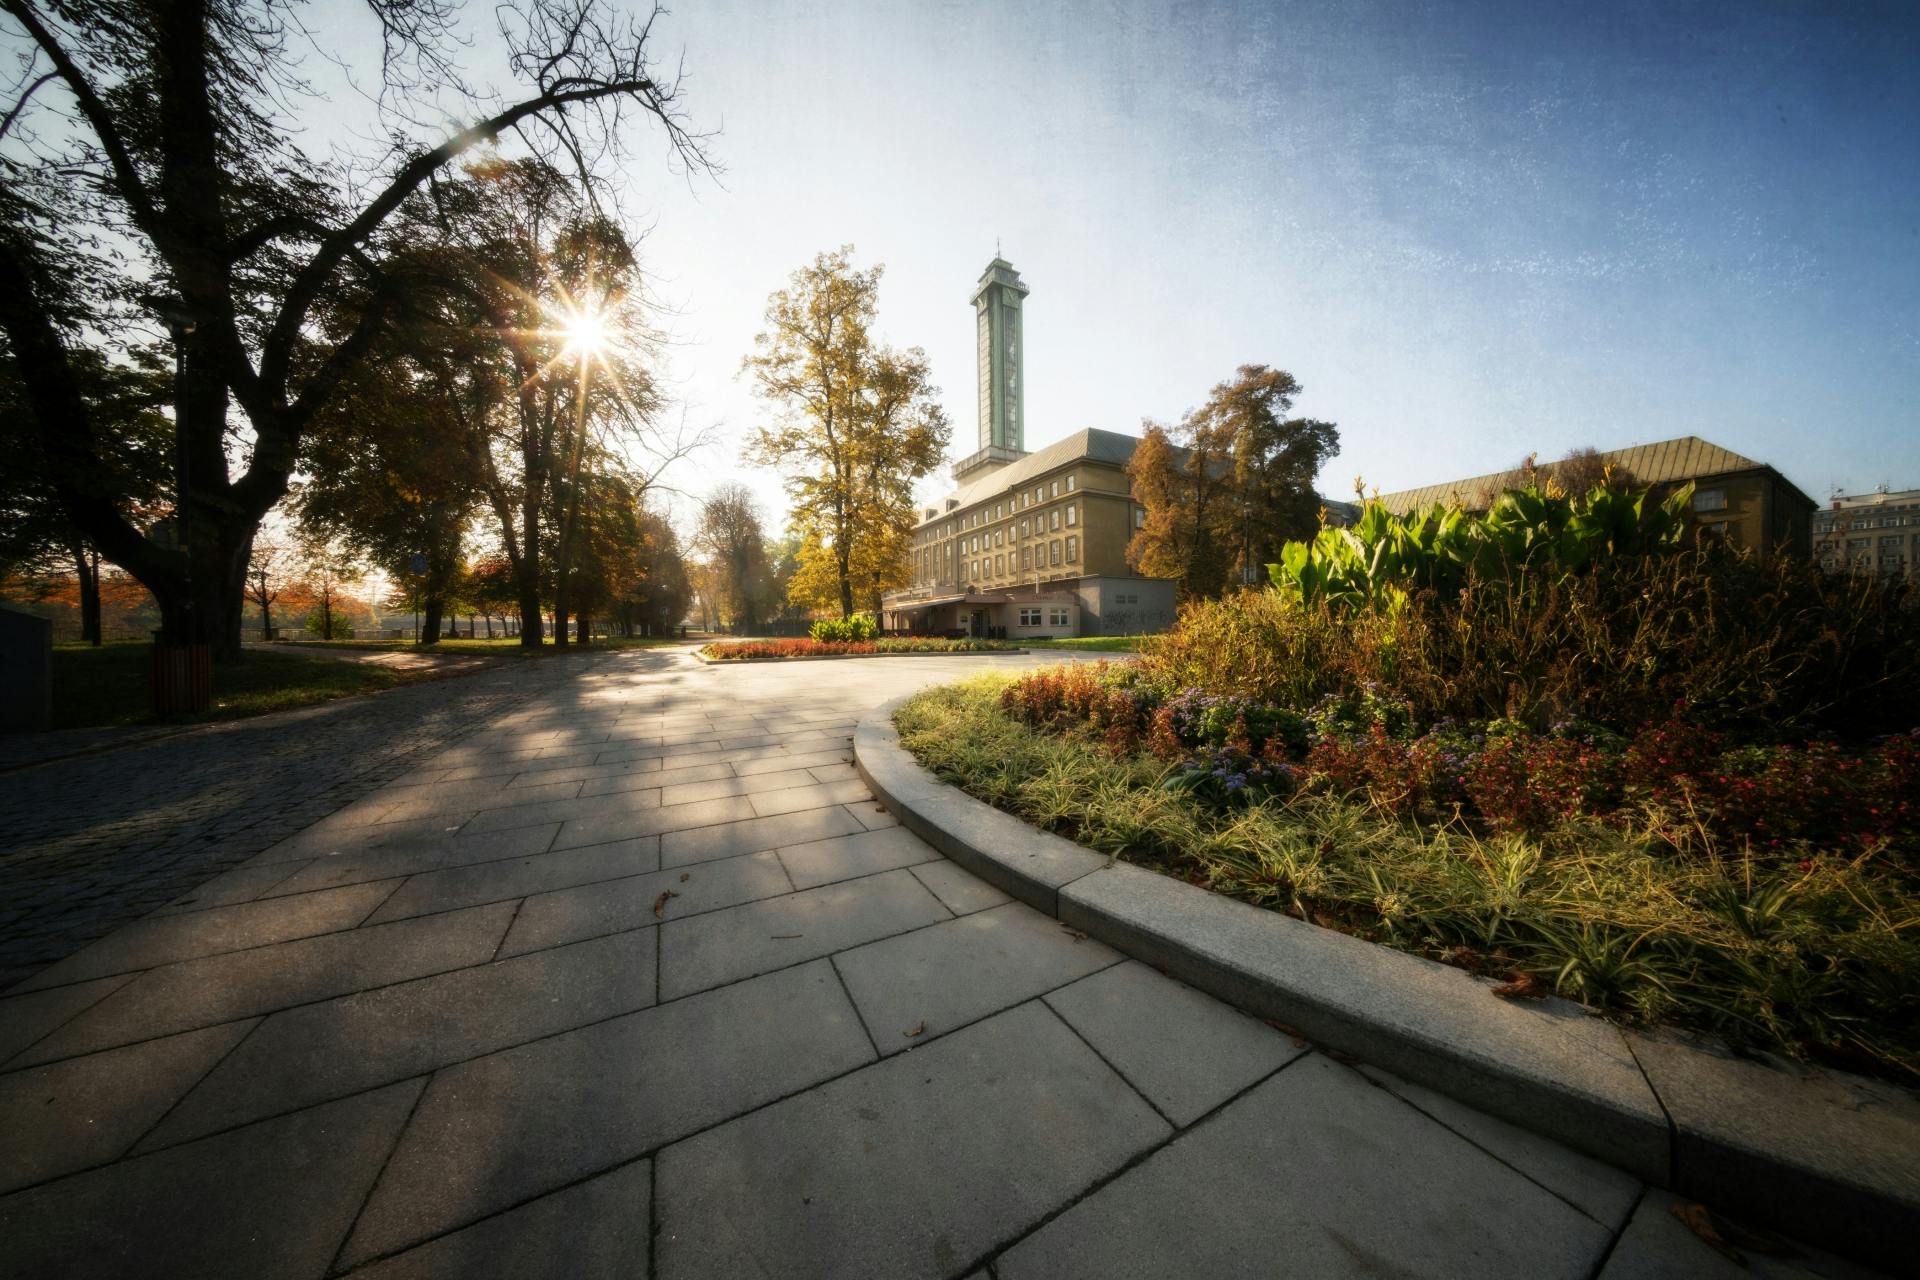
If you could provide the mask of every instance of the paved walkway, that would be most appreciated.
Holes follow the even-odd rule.
[[[849,767],[849,735],[859,712],[896,693],[973,668],[1037,665],[1039,656],[703,668],[682,652],[653,650],[471,678],[458,705],[407,703],[412,688],[365,701],[395,719],[439,713],[430,747],[406,747],[423,726],[387,728],[401,745],[357,775],[294,782],[305,756],[263,758],[256,784],[174,771],[128,798],[105,788],[128,754],[50,766],[39,802],[138,824],[149,809],[186,812],[231,866],[203,885],[32,975],[0,1000],[0,1274],[30,1276],[964,1277],[1294,1276],[1587,1277],[1744,1275],[1627,1176],[1260,1024],[1001,896],[892,823]],[[96,841],[89,876],[147,884]],[[1756,1259],[1763,1274],[1833,1273],[1825,1259]],[[379,734],[379,715],[317,730]],[[50,819],[43,846],[82,838]]]

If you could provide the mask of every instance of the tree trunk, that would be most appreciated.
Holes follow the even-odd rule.
[[[428,596],[423,603],[423,621],[419,641],[421,645],[437,644],[441,637],[444,609],[444,600],[438,596]]]
[[[590,618],[588,614],[584,612],[579,615],[577,627],[577,640],[582,646],[590,643],[591,635]]]
[[[82,632],[82,641],[96,647],[102,644],[101,613],[97,553],[92,553],[82,544],[75,544],[69,549],[75,563],[79,589]]]
[[[565,649],[569,643],[568,625],[569,615],[556,605],[553,615],[553,638],[555,647]]]

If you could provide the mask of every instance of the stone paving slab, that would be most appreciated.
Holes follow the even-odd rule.
[[[864,829],[863,825],[839,805],[772,817],[754,817],[746,796],[700,803],[707,805],[727,805],[736,818],[667,833],[662,844],[662,866],[677,866],[851,834]],[[691,810],[699,805],[682,806]]]
[[[501,958],[556,945],[637,928],[792,892],[793,886],[775,854],[770,851],[536,895],[525,900],[500,951]]]
[[[1375,1276],[1533,1280],[1586,1280],[1612,1243],[1609,1231],[1435,1122],[1408,1123],[1409,1108],[1321,1054],[1300,1059],[1008,1250],[995,1264],[1000,1279],[1098,1277],[1102,1280],[1158,1280],[1166,1276],[1253,1277],[1285,1273],[1316,1277]],[[1487,1230],[1496,1221],[1516,1229]]]
[[[913,874],[924,884],[956,915],[964,915],[998,906],[1013,899],[947,859],[942,859],[918,864],[912,868]]]
[[[905,1052],[968,1023],[1121,962],[1122,957],[1108,947],[1062,928],[1058,922],[1016,902],[846,951],[834,960],[882,1055]]]
[[[395,881],[382,881],[307,894],[292,898],[215,908],[201,912],[151,918],[136,922],[34,976],[13,990],[21,992],[162,965],[199,956],[232,951],[350,928],[365,920],[398,885]]]
[[[1503,1001],[1490,995],[1491,984],[1464,972],[1215,894],[1124,863],[1091,873],[1060,890],[1061,919],[1113,941],[1130,954],[1253,1013],[1302,1027],[1316,1040],[1483,1105],[1517,1124],[1556,1137],[1650,1181],[1666,1180],[1670,1166],[1667,1119],[1618,1028],[1563,1000]]]
[[[10,1273],[42,1280],[137,1276],[150,1280],[259,1280],[260,1276],[300,1280],[322,1277],[424,1086],[413,1080],[142,1158],[131,1159],[0,1199],[0,1244]]]
[[[1641,1183],[1624,1172],[1479,1111],[1446,1096],[1401,1079],[1381,1069],[1360,1063],[1356,1069],[1374,1082],[1553,1193],[1610,1230],[1619,1230],[1631,1213],[1641,1191]]]
[[[239,904],[263,896],[298,872],[305,863],[291,862],[238,868],[225,872],[151,914],[158,916]],[[366,879],[381,878],[369,875]]]
[[[481,834],[441,832],[433,838],[408,841],[375,850],[344,852],[314,858],[259,895],[264,899],[355,883],[414,875],[424,872],[540,853],[547,850],[559,830],[558,822]]]
[[[1722,1252],[1695,1235],[1672,1211],[1684,1201],[1668,1192],[1648,1189],[1595,1280],[1873,1280],[1875,1273],[1820,1251],[1808,1250],[1763,1233],[1760,1248],[1730,1245],[1736,1257]]]
[[[135,978],[135,974],[123,974],[111,977],[0,999],[0,1065]]]
[[[396,849],[417,850],[437,842],[449,846],[465,820],[463,814],[445,817],[343,829],[307,828],[277,843],[240,865],[247,868]]]
[[[1277,1031],[1137,961],[1127,961],[1045,995],[1045,1002],[1175,1126],[1186,1127],[1307,1050]]]
[[[893,827],[783,847],[776,851],[798,890],[916,864],[945,861],[938,852],[903,828]]]
[[[556,822],[569,826],[572,822],[617,824],[639,813],[661,808],[661,793],[657,787],[606,794],[486,809],[475,814],[461,829],[471,834]],[[621,834],[646,834],[647,829],[620,827]]]
[[[196,1031],[0,1076],[0,1132],[9,1135],[0,1146],[0,1194],[118,1158],[256,1024],[250,1021]]]
[[[507,901],[546,891],[637,875],[660,869],[659,838],[646,836],[623,841],[423,873],[410,878],[367,920],[370,925],[485,903]]]
[[[752,818],[752,808],[742,796],[665,806],[655,806],[566,821],[552,847],[561,849],[653,834],[670,834]],[[669,858],[665,865],[677,865]]]
[[[44,1039],[8,1066],[50,1061],[198,1027],[203,1027],[482,963],[492,957],[513,917],[513,904],[503,903],[380,927],[341,932],[176,963],[148,970]]]
[[[865,785],[856,780],[848,782],[824,783],[810,782],[806,785],[770,791],[757,791],[749,794],[749,801],[759,816],[766,817],[831,806],[857,801],[866,797]]]
[[[874,1054],[829,965],[819,962],[686,999],[449,1068],[436,1075],[343,1253],[347,1263],[364,1261],[633,1158],[672,1140],[871,1061]]]
[[[354,1280],[471,1280],[475,1277],[562,1277],[566,1280],[647,1280],[650,1273],[651,1162],[644,1159],[541,1198],[353,1272]]]
[[[673,1146],[658,1155],[658,1274],[664,1280],[699,1277],[785,1275],[945,1279],[960,1274],[1167,1135],[1169,1126],[1066,1027],[1041,1005],[1031,1003]],[[1195,1274],[1175,1268],[1161,1275]]]
[[[873,940],[952,918],[949,912],[905,869],[818,888],[662,924],[660,944],[660,989],[662,999],[671,999],[828,955]]]
[[[651,1005],[655,999],[656,944],[650,930],[616,935],[386,987],[274,1014],[188,1096],[141,1145],[148,1151],[230,1126],[423,1073],[455,1062]]]

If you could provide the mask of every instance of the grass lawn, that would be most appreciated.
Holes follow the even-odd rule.
[[[1020,647],[1035,649],[1053,649],[1106,652],[1141,652],[1156,636],[1143,635],[1117,636],[1073,637],[1053,639],[1023,639],[1015,641]]]
[[[383,667],[286,652],[250,648],[238,663],[216,663],[213,669],[213,703],[207,712],[178,722],[225,720],[284,710],[420,680],[431,675],[396,672]],[[151,723],[149,680],[150,645],[141,641],[92,646],[60,645],[53,650],[53,727],[58,729]]]
[[[1003,711],[1000,696],[1014,677],[990,674],[920,692],[896,716],[903,746],[942,779],[989,803],[1091,848],[1263,907],[1503,980],[1512,996],[1557,993],[1624,1021],[1669,1023],[1708,1030],[1735,1042],[1914,1083],[1920,1081],[1920,940],[1914,935],[1920,900],[1898,857],[1815,850],[1782,868],[1729,841],[1683,857],[1662,841],[1658,814],[1611,822],[1573,817],[1536,836],[1486,834],[1461,823],[1420,823],[1375,807],[1366,797],[1306,788],[1285,798],[1223,804],[1176,786],[1179,767],[1148,754],[1119,755],[1093,730],[1031,727]]]

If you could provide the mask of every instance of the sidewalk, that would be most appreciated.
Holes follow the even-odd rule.
[[[158,910],[34,974],[0,999],[0,1272],[42,1276],[579,1276],[1086,1277],[1245,1276],[1623,1277],[1863,1273],[1809,1253],[1736,1267],[1630,1176],[1256,1022],[1003,896],[937,855],[876,805],[849,765],[849,735],[862,710],[921,684],[991,667],[1043,665],[1049,655],[724,669],[654,650],[565,665],[564,675],[411,758],[407,767]]]

